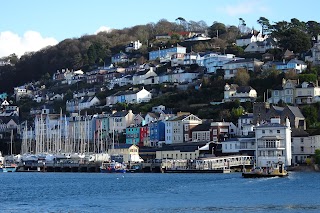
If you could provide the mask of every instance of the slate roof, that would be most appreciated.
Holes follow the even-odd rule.
[[[302,111],[298,108],[300,107],[291,106],[287,106],[290,111],[297,117],[301,118],[305,118],[301,112]]]
[[[118,111],[120,112],[116,112],[109,117],[124,117],[129,113],[126,111]]]
[[[292,128],[291,131],[292,129],[291,136],[294,137],[308,137],[309,135],[309,133],[302,129],[296,128]]]
[[[165,151],[176,150],[180,150],[180,152],[194,152],[194,151],[199,149],[202,145],[203,146],[207,144],[207,142],[193,142],[189,143],[185,143],[170,145],[165,145],[161,148],[160,148],[156,151]]]
[[[224,64],[233,64],[240,63],[244,63],[249,62],[247,63],[252,62],[252,63],[255,62],[262,62],[260,60],[253,58],[248,58],[250,59],[245,59],[233,60],[226,63]]]
[[[209,131],[211,126],[211,123],[202,123],[204,124],[200,124],[193,128],[192,131],[192,132],[199,131]]]
[[[239,88],[238,86],[236,90],[237,92],[238,93],[248,93],[252,90],[254,89],[250,86],[239,86]]]

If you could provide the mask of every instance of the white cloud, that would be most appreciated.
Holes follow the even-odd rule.
[[[55,45],[59,42],[57,40],[51,37],[45,38],[38,32],[34,31],[26,31],[22,37],[10,31],[3,31],[5,32],[0,32],[0,57],[8,56],[9,55],[14,53],[20,57],[22,55],[26,52],[38,51],[39,50],[47,46],[51,45]]]
[[[107,32],[108,33],[112,31],[113,30],[109,27],[105,26],[100,26],[102,27],[99,27],[97,31],[94,33],[97,34],[100,32]]]
[[[254,13],[264,12],[268,11],[268,7],[264,5],[262,1],[252,0],[247,0],[245,1],[238,1],[237,4],[229,5],[224,6],[219,8],[219,10],[229,15],[230,16],[236,16]]]

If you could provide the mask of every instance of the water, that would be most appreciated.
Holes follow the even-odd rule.
[[[142,213],[157,212],[161,213],[180,212],[224,212],[320,212],[320,173],[298,173],[292,172],[289,177],[283,178],[255,179],[245,179],[241,177],[241,173],[223,174],[155,174],[142,173],[112,174],[88,173],[0,173],[0,212],[68,212],[72,213],[85,212],[137,212]]]

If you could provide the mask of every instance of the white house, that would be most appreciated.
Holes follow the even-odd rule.
[[[194,115],[189,113],[185,114],[179,114],[178,112],[178,115],[169,119],[165,121],[165,140],[166,144],[171,144],[188,142],[191,141],[192,137],[191,132],[192,128],[202,123],[201,119]]]
[[[320,100],[320,88],[318,85],[318,81],[315,82],[317,83],[309,82],[304,82],[301,84],[296,86],[295,91],[296,98],[295,96],[295,103],[298,104],[309,104],[317,102]]]
[[[128,127],[133,124],[134,124],[134,119],[135,115],[132,112],[132,110],[127,110],[129,111],[122,111],[116,112],[116,111],[110,116],[109,121],[110,132],[124,132],[126,129]]]
[[[126,46],[125,51],[128,52],[140,49],[142,45],[142,43],[138,40],[136,41],[132,41]]]
[[[153,67],[149,67],[151,68],[147,70],[143,70],[138,72],[132,76],[132,81],[133,85],[145,84],[145,81],[149,82],[148,79],[150,77],[156,77],[157,75],[154,70]]]
[[[260,42],[265,40],[268,37],[265,35],[261,35],[263,34],[258,31],[254,30],[251,31],[251,32],[246,35],[243,36],[236,40],[236,45],[241,47],[246,46],[254,42],[260,41]]]
[[[254,127],[255,125],[253,123],[253,113],[248,113],[244,115],[243,115],[238,118],[237,133],[237,135],[241,136],[245,136],[249,134],[249,133],[254,131]]]
[[[100,100],[95,96],[91,97],[86,97],[76,98],[71,100],[67,100],[66,105],[66,111],[71,112],[76,112],[80,111],[84,109],[87,109],[100,104]]]
[[[253,42],[249,44],[248,45],[244,50],[245,53],[265,53],[267,50],[277,48],[277,46],[276,41],[272,38],[267,38],[266,40],[262,41]]]
[[[287,117],[285,124],[280,124],[280,118],[272,118],[270,123],[261,124],[255,127],[256,151],[256,165],[262,167],[270,167],[272,164],[280,162],[284,163],[285,166],[290,166],[292,158],[291,145],[291,129],[289,120]]]
[[[239,86],[235,84],[230,84],[232,85],[226,84],[224,89],[225,89],[224,93],[224,97],[223,102],[228,102],[238,100],[241,102],[245,102],[250,101],[250,102],[254,101],[257,97],[257,93],[255,89],[254,89],[250,86]]]
[[[107,106],[111,106],[117,103],[137,103],[148,102],[151,100],[152,96],[152,94],[144,88],[138,91],[122,91],[118,92],[113,95],[106,97],[106,104]]]
[[[199,66],[203,66],[206,67],[208,73],[215,73],[218,69],[222,69],[224,64],[230,61],[243,59],[244,58],[239,58],[232,54],[228,54],[222,55],[215,53],[206,53],[202,54],[198,54],[197,57],[196,61]]]

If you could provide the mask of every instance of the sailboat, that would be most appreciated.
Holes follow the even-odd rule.
[[[18,166],[17,165],[14,161],[12,150],[13,150],[13,139],[14,135],[13,134],[13,130],[11,130],[10,147],[10,154],[12,155],[10,155],[12,159],[8,160],[5,160],[4,164],[2,166],[2,172],[16,172]]]

